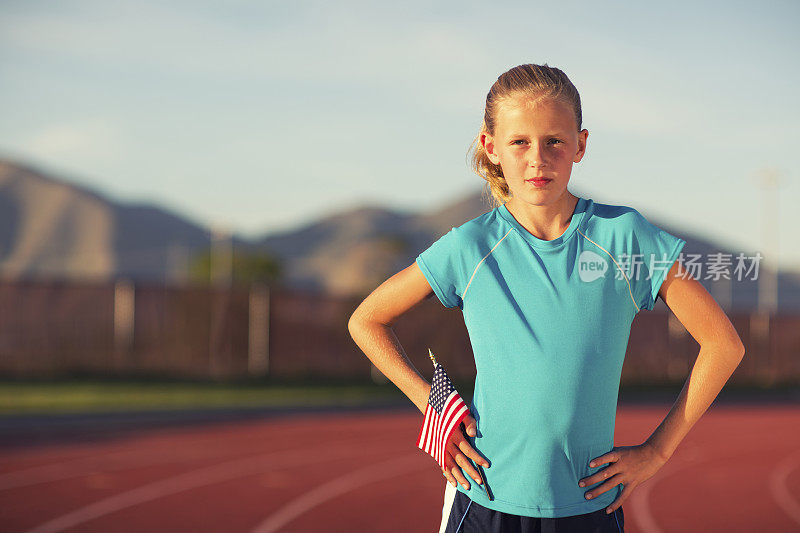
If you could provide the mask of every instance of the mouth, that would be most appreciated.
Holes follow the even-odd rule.
[[[541,177],[535,177],[524,181],[537,186],[541,186],[546,184],[553,180],[552,179]]]

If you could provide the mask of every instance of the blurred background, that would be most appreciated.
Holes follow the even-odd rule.
[[[6,457],[0,483],[0,517],[12,531],[142,527],[159,530],[216,530],[210,518],[190,520],[169,502],[130,521],[109,510],[130,496],[84,447],[103,442],[126,447],[136,438],[165,438],[179,427],[199,431],[210,442],[223,442],[219,423],[262,433],[235,442],[281,442],[290,449],[319,421],[346,420],[364,447],[377,424],[398,416],[400,448],[421,471],[400,470],[411,485],[433,494],[419,518],[428,530],[438,525],[441,498],[437,468],[413,445],[421,414],[367,359],[347,332],[347,319],[362,299],[444,233],[490,209],[483,180],[467,167],[467,150],[480,129],[486,92],[502,72],[521,63],[544,63],[563,69],[580,91],[588,140],[586,157],[574,166],[569,189],[578,196],[635,207],[656,225],[688,241],[683,254],[699,254],[703,268],[697,277],[727,312],[748,350],[718,401],[795,407],[800,396],[800,246],[794,233],[800,186],[794,152],[800,120],[797,98],[800,6],[794,1],[645,4],[580,2],[527,4],[340,2],[86,2],[0,2],[0,385],[0,450]],[[655,405],[662,419],[687,377],[700,347],[659,299],[655,309],[636,316],[623,370],[620,403]],[[394,329],[411,361],[429,378],[428,347],[433,350],[465,397],[470,398],[475,369],[463,318],[433,298],[403,317]],[[226,527],[245,530],[352,530],[358,522],[328,500],[330,516],[290,499],[289,481],[328,486],[296,474],[260,480],[258,487],[285,495],[286,506],[234,526],[224,512]],[[800,471],[790,462],[784,477],[783,520],[773,531],[800,527]],[[49,513],[23,504],[24,491],[49,488],[84,499]],[[668,523],[641,513],[629,530],[669,531]],[[401,522],[365,522],[365,530],[415,530]],[[53,475],[52,452],[82,467]],[[143,461],[113,471],[142,473]],[[740,256],[757,260],[741,272]],[[798,433],[783,421],[779,431]]]

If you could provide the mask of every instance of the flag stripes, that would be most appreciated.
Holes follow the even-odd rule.
[[[417,441],[417,446],[435,459],[442,469],[446,468],[445,460],[447,456],[446,443],[452,433],[469,413],[469,409],[461,397],[452,385],[443,368],[437,363],[428,403],[426,407],[425,416]]]

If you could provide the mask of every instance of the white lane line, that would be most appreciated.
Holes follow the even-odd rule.
[[[250,533],[271,533],[277,531],[288,523],[317,506],[337,496],[344,494],[362,486],[417,470],[430,469],[428,462],[421,461],[419,453],[415,453],[364,467],[356,471],[336,478],[314,489],[303,494],[289,502],[272,514],[263,522],[253,529]]]
[[[771,495],[780,508],[793,520],[800,525],[800,503],[795,495],[792,495],[788,487],[788,482],[789,474],[800,466],[800,451],[796,451],[783,459],[772,471],[769,478],[769,487]]]
[[[700,452],[697,447],[687,449],[680,457],[681,463],[677,464],[672,462],[679,457],[672,459],[652,478],[639,485],[631,495],[629,500],[631,511],[630,515],[626,514],[626,519],[629,515],[637,525],[637,529],[643,533],[663,533],[653,514],[650,495],[653,489],[658,483],[671,476],[699,463],[704,454]]]
[[[101,470],[105,472],[122,469],[163,464],[173,464],[177,462],[175,456],[175,448],[154,450],[127,450],[102,454],[22,469],[0,474],[0,491],[84,476]],[[218,456],[222,453],[210,454],[204,450],[195,450],[194,454],[181,449],[180,460],[193,459],[212,459]]]
[[[61,531],[120,510],[184,491],[279,468],[291,467],[327,461],[336,458],[347,458],[360,451],[351,443],[334,448],[327,444],[301,449],[269,453],[243,459],[239,459],[192,471],[151,483],[104,499],[70,512],[31,529],[28,533],[48,533]],[[382,440],[370,441],[378,446],[382,443],[396,443],[396,437]]]
[[[143,447],[139,441],[132,441],[135,443],[126,445],[126,449],[121,449],[114,451],[98,451],[94,448],[104,449],[105,443],[89,443],[86,454],[69,459],[65,459],[20,469],[0,473],[0,490],[8,490],[20,487],[77,477],[93,473],[98,468],[104,468],[103,462],[112,463],[114,467],[132,467],[169,462],[174,455],[175,446],[162,443],[156,443]],[[39,455],[47,455],[48,449],[28,452],[27,457],[35,457]],[[184,436],[178,431],[183,428],[177,428],[169,435],[162,435],[158,437],[180,437]],[[194,458],[211,458],[208,453],[201,450],[201,453],[195,453]],[[194,447],[202,446],[203,442],[191,441]],[[164,455],[158,460],[152,462],[152,458]],[[91,467],[93,471],[86,471],[84,467]],[[180,457],[185,457],[186,453],[182,452]],[[126,461],[124,457],[132,457]]]
[[[191,453],[183,445],[180,449],[180,461],[175,460],[176,445],[171,446],[159,445],[151,448],[123,450],[102,453],[15,470],[0,474],[0,491],[64,480],[89,475],[100,471],[105,472],[145,466],[153,466],[161,464],[176,464],[194,459],[210,461],[220,457],[243,456],[252,450],[235,448],[241,453],[233,454],[222,448],[210,451],[201,443],[192,443]]]

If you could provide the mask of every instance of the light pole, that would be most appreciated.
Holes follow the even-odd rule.
[[[763,195],[762,228],[762,240],[767,268],[759,268],[758,291],[758,310],[762,313],[776,313],[778,305],[778,274],[779,270],[778,255],[779,209],[779,176],[777,171],[773,169],[765,169],[761,173],[759,182],[762,186]]]
[[[232,280],[233,254],[232,232],[225,226],[219,225],[211,229],[211,243],[209,301],[210,320],[209,343],[209,373],[212,378],[218,376],[222,369],[219,359],[224,330],[226,316],[230,298],[230,292]],[[218,291],[222,297],[218,298]]]
[[[761,222],[763,257],[766,261],[758,266],[758,294],[757,311],[751,315],[751,338],[761,355],[761,378],[766,385],[772,385],[776,379],[774,354],[771,353],[771,320],[778,308],[778,287],[779,263],[778,259],[779,203],[779,186],[778,171],[769,168],[761,171],[758,182],[761,186],[762,210]]]

